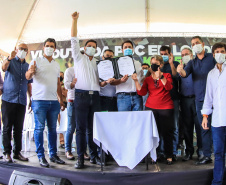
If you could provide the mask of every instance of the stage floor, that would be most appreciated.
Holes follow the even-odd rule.
[[[14,170],[20,171],[26,173],[39,174],[42,176],[50,176],[54,177],[65,178],[69,180],[74,184],[79,185],[101,184],[114,185],[116,184],[121,185],[131,185],[129,184],[138,185],[147,185],[145,184],[164,185],[210,185],[212,180],[212,175],[213,163],[199,166],[195,165],[196,159],[197,161],[197,156],[194,155],[193,160],[182,162],[181,157],[178,157],[178,161],[177,161],[172,165],[168,165],[164,163],[150,164],[150,157],[149,160],[149,168],[150,169],[146,170],[146,163],[140,163],[132,170],[126,167],[121,167],[114,161],[109,161],[105,167],[104,165],[104,170],[102,173],[100,166],[91,164],[89,161],[85,161],[85,169],[75,169],[74,167],[76,160],[67,160],[65,154],[64,149],[60,148],[58,150],[58,155],[61,159],[65,160],[66,164],[65,165],[61,165],[50,162],[50,168],[46,168],[40,167],[38,159],[35,152],[35,146],[34,141],[31,141],[31,152],[22,152],[25,156],[29,158],[29,162],[23,162],[16,160],[12,163],[7,163],[3,161],[5,160],[0,160],[0,184],[8,184],[10,177]],[[47,161],[49,161],[48,153],[45,153]],[[0,148],[0,155],[2,155],[2,151]],[[77,159],[76,152],[73,153]],[[224,179],[224,183],[226,183],[226,179]],[[45,143],[45,149],[47,148]]]
[[[149,160],[148,170],[146,170],[146,164],[144,163],[140,163],[132,170],[126,167],[121,167],[113,160],[110,161],[106,163],[106,166],[104,166],[104,172],[117,173],[139,173],[160,172],[172,172],[187,171],[196,170],[213,169],[213,163],[209,163],[211,164],[197,166],[195,163],[197,160],[197,155],[194,155],[192,160],[185,162],[182,161],[181,156],[178,156],[178,160],[171,165],[168,165],[163,162],[161,163],[154,164],[150,164],[150,157]],[[76,158],[75,160],[68,160],[65,155],[64,149],[60,148],[58,148],[58,156],[66,162],[66,164],[62,165],[56,164],[49,161],[49,158],[47,152],[45,152],[46,158],[47,160],[50,164],[50,168],[55,169],[84,172],[101,172],[100,166],[91,164],[89,161],[85,161],[85,168],[83,169],[75,169],[74,166],[76,162]],[[35,152],[35,146],[34,141],[31,141],[31,151],[29,152],[23,152],[21,153],[25,156],[29,158],[29,162],[22,162],[14,159],[14,163],[17,164],[26,165],[34,167],[40,167],[39,162],[37,156]],[[77,153],[73,152],[74,155],[77,159]],[[2,155],[2,150],[0,150],[0,154]],[[47,148],[45,144],[45,149],[48,149]],[[5,160],[0,160],[0,161],[4,161]],[[76,151],[76,147],[75,150]]]

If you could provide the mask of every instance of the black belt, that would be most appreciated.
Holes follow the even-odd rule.
[[[128,95],[132,95],[131,96],[137,95],[137,92],[120,92],[116,94]]]
[[[182,98],[195,98],[195,95],[185,96],[181,95]]]
[[[117,97],[109,97],[105,96],[101,96],[99,97],[103,99],[107,99],[114,100],[115,99],[116,101]]]

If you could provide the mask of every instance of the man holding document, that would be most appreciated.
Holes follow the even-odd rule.
[[[117,104],[116,87],[113,85],[108,84],[104,87],[101,87],[100,90],[100,97],[101,111],[117,111]],[[102,58],[103,60],[107,60],[114,57],[114,52],[112,50],[108,49],[104,51]]]
[[[134,64],[133,65],[129,65],[127,64],[131,64],[126,61],[128,57],[121,57],[120,60],[122,61],[118,61],[119,72],[123,75],[123,77],[111,83],[112,85],[116,85],[117,101],[118,111],[138,111],[142,110],[142,97],[137,94],[135,85],[132,80],[131,75],[136,71],[137,75],[139,83],[140,83],[144,76],[143,73],[141,65],[142,64],[138,61],[134,60]],[[122,42],[122,51],[124,56],[132,56],[133,54],[133,43],[129,40]]]
[[[87,141],[90,153],[90,163],[101,165],[100,159],[97,154],[97,147],[93,141],[93,118],[94,112],[100,111],[100,100],[99,96],[100,86],[104,86],[108,83],[114,82],[114,77],[100,83],[98,77],[96,61],[98,61],[94,57],[95,52],[96,54],[97,42],[94,40],[88,40],[86,43],[84,49],[85,53],[83,56],[80,52],[80,48],[79,41],[77,37],[77,21],[80,13],[74,12],[72,15],[71,41],[72,55],[74,62],[74,66],[75,78],[77,78],[77,82],[75,85],[75,97],[74,102],[75,110],[76,132],[76,139],[78,159],[76,163],[75,168],[79,169],[84,167],[84,155],[86,148],[86,131],[88,137]]]

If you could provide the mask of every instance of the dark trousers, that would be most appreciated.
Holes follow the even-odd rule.
[[[1,108],[2,112],[3,128],[2,137],[3,138],[4,154],[11,154],[12,147],[11,144],[11,138],[12,128],[13,130],[13,137],[14,141],[13,150],[14,154],[19,154],[22,148],[22,133],[24,120],[26,108],[26,106],[21,104],[14,103],[10,103],[3,100],[2,99],[2,104]]]
[[[117,106],[117,97],[112,97],[100,96],[100,99],[101,111],[118,111]]]
[[[75,110],[76,133],[76,137],[77,151],[78,157],[82,159],[84,158],[84,154],[86,150],[86,131],[87,133],[87,143],[89,148],[90,154],[92,159],[97,156],[97,146],[93,141],[93,120],[94,112],[99,112],[100,110],[100,103],[99,92],[96,91],[92,93],[94,94],[89,94],[89,91],[85,91],[76,89],[75,94],[74,104]]]
[[[198,150],[199,152],[202,148],[201,128],[201,126],[198,121],[197,114],[195,106],[195,98],[193,97],[182,97],[181,100],[181,110],[182,118],[184,129],[184,134],[186,149],[186,154],[194,155],[193,154],[194,152],[193,139],[194,125],[196,130],[197,142]],[[199,155],[201,154],[197,152],[198,156]]]
[[[196,105],[196,108],[198,120],[201,128],[202,144],[202,148],[204,156],[209,157],[211,157],[212,151],[211,152],[212,146],[212,140],[211,123],[211,115],[208,116],[208,121],[207,125],[209,128],[208,130],[204,130],[201,125],[202,124],[202,120],[203,118],[201,112],[203,105],[203,101],[195,101]]]
[[[160,138],[163,138],[164,144],[164,151],[167,159],[168,158],[172,158],[173,154],[173,144],[174,128],[175,130],[174,123],[174,109],[153,109],[146,107],[145,106],[145,110],[152,110],[155,118],[159,134]]]

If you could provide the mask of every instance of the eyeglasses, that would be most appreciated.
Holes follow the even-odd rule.
[[[29,50],[26,48],[20,47],[18,49],[20,50],[24,50],[26,52]]]

